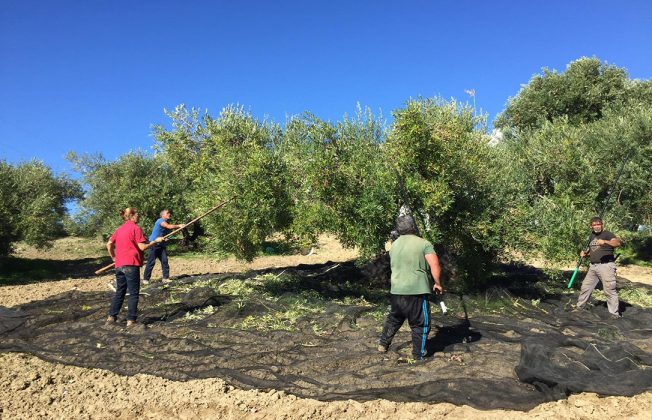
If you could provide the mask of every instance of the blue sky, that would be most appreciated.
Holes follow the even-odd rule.
[[[357,102],[387,116],[410,97],[439,95],[464,101],[471,100],[464,90],[475,89],[477,106],[487,112],[491,121],[504,107],[507,99],[543,67],[563,70],[567,63],[582,56],[594,56],[627,69],[631,78],[652,78],[652,3],[648,1],[357,1],[62,1],[0,0],[0,158],[14,163],[38,157],[58,172],[72,170],[63,157],[69,149],[79,153],[100,152],[111,160],[132,149],[152,150],[151,124],[167,124],[163,110],[184,103],[217,114],[225,105],[239,103],[259,117],[268,117],[282,124],[287,116],[308,110],[324,119],[336,120],[355,111]]]

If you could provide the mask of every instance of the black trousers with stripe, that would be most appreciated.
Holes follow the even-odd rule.
[[[430,304],[428,300],[428,295],[391,295],[391,308],[384,324],[382,333],[379,341],[382,346],[388,348],[396,334],[406,319],[407,319],[412,332],[412,354],[415,359],[423,358],[426,354],[426,344],[428,335],[430,331]]]

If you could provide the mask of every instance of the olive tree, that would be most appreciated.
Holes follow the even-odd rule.
[[[394,218],[397,213],[396,178],[391,169],[386,163],[383,147],[386,134],[382,120],[374,118],[369,110],[364,111],[359,108],[357,114],[352,118],[345,116],[342,121],[335,123],[325,122],[308,113],[289,121],[279,150],[286,168],[289,195],[292,201],[292,223],[289,229],[294,236],[305,242],[315,241],[317,234],[327,232],[336,236],[345,247],[358,247],[365,258],[380,252],[392,228]]]
[[[454,101],[448,102],[435,98],[410,100],[403,108],[394,111],[394,120],[388,140],[384,148],[386,160],[392,164],[403,180],[404,199],[413,210],[425,236],[437,246],[444,248],[457,260],[459,278],[468,286],[478,283],[487,272],[490,262],[503,250],[499,223],[502,207],[495,188],[499,173],[495,164],[494,151],[485,132],[482,118],[474,116],[473,109],[460,105]]]
[[[50,245],[50,241],[63,233],[63,218],[67,213],[66,202],[81,198],[81,188],[78,183],[64,175],[55,175],[50,168],[41,162],[34,161],[13,165],[0,160],[0,216],[3,221],[0,225],[0,255],[6,255],[10,253],[14,242],[23,241],[38,248],[44,248]]]
[[[602,63],[597,59],[582,58],[569,64],[564,72],[548,71],[533,77],[508,104],[496,123],[505,133],[504,139],[497,147],[505,172],[504,182],[500,183],[502,196],[510,198],[502,223],[507,242],[522,254],[539,256],[551,261],[565,262],[573,260],[586,239],[588,218],[603,213],[610,229],[623,232],[640,224],[648,223],[652,209],[649,184],[652,174],[651,162],[652,116],[652,81],[631,80],[624,69]],[[614,193],[609,196],[623,162],[623,172]]]
[[[209,248],[215,251],[233,254],[241,258],[250,259],[254,257],[267,237],[276,232],[282,231],[289,223],[288,199],[285,183],[284,168],[275,147],[281,136],[281,129],[276,125],[255,119],[252,115],[237,107],[226,107],[215,120],[206,114],[201,123],[201,141],[196,142],[196,151],[192,163],[188,164],[187,175],[193,185],[188,205],[198,213],[212,207],[222,200],[232,199],[226,206],[206,218],[204,224],[208,236],[207,241]]]
[[[501,145],[505,166],[506,186],[502,193],[510,198],[509,211],[504,214],[510,243],[524,254],[544,257],[551,261],[569,261],[576,257],[587,236],[587,222],[592,216],[603,214],[610,230],[625,231],[648,222],[652,211],[652,203],[649,182],[652,176],[652,109],[637,107],[628,110],[626,116],[609,110],[602,119],[578,126],[571,125],[566,118],[543,124],[540,129],[526,132],[508,139]],[[623,172],[614,188],[621,166]]]
[[[83,230],[90,233],[98,233],[106,236],[111,234],[122,222],[118,211],[127,207],[137,207],[141,218],[139,223],[145,232],[154,222],[163,208],[171,209],[176,215],[176,209],[185,209],[186,197],[167,163],[159,157],[136,151],[121,156],[113,162],[108,161],[100,155],[78,155],[73,152],[68,154],[68,158],[73,164],[76,170],[81,173],[87,191],[80,203],[80,214],[78,218],[85,226]]]
[[[534,75],[528,83],[520,90],[516,96],[510,99],[506,108],[496,120],[495,126],[522,130],[539,128],[546,122],[551,122],[564,116],[571,125],[588,123],[602,118],[606,110],[645,104],[652,105],[652,83],[648,81],[630,80],[625,69],[602,62],[598,59],[584,57],[568,64],[566,70],[560,73],[555,70],[543,69],[543,74]]]

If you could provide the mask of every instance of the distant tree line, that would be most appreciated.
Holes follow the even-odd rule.
[[[55,175],[50,168],[38,161],[34,161],[13,165],[0,160],[0,256],[9,254],[12,250],[12,244],[19,240],[40,248],[49,247],[51,239],[64,234],[64,220],[67,214],[65,205],[68,201],[82,199],[83,195],[80,184],[63,175]]]
[[[456,261],[459,277],[468,284],[480,281],[492,262],[517,255],[542,257],[556,262],[574,259],[586,236],[587,220],[599,210],[625,156],[630,155],[618,188],[607,208],[606,218],[610,229],[626,231],[652,221],[652,81],[630,80],[625,70],[587,57],[570,63],[564,72],[544,70],[520,90],[494,122],[495,131],[488,133],[485,115],[478,115],[471,106],[437,98],[413,99],[394,111],[391,125],[364,109],[333,123],[308,113],[288,119],[284,125],[257,119],[240,107],[227,106],[217,117],[181,106],[168,113],[171,125],[154,127],[154,153],[130,152],[110,163],[98,155],[68,155],[81,177],[85,194],[75,182],[50,175],[52,188],[60,188],[49,206],[54,227],[65,224],[75,234],[110,234],[120,222],[117,210],[132,205],[139,207],[143,226],[150,226],[164,206],[173,209],[175,221],[185,221],[227,198],[236,197],[232,203],[201,221],[201,247],[251,260],[271,234],[281,234],[298,246],[310,246],[322,232],[335,235],[345,246],[357,246],[366,258],[381,252],[402,204],[412,209],[422,233]],[[23,239],[43,244],[57,232],[45,229],[35,241],[40,222],[18,222],[10,235],[2,229],[3,252],[8,253],[12,241]],[[80,198],[78,214],[65,218],[64,201]],[[20,169],[3,163],[1,178]],[[13,190],[0,178],[3,196]]]

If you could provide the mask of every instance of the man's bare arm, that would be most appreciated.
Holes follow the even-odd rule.
[[[603,245],[608,245],[614,248],[618,247],[622,245],[622,243],[620,239],[616,237],[612,238],[613,239],[607,240],[599,239],[596,241],[598,245],[602,246]]]
[[[115,259],[115,245],[113,242],[109,241],[108,241],[106,245],[108,253],[113,260]]]
[[[149,242],[142,242],[137,244],[138,247],[142,252],[158,243],[160,243],[164,241],[164,237],[157,237],[156,240]]]
[[[184,227],[186,225],[180,224],[171,224],[166,222],[162,222],[161,225],[163,228],[168,229],[176,229]]]
[[[432,254],[426,254],[425,258],[430,268],[433,279],[435,283],[433,287],[433,291],[437,294],[443,293],[443,289],[441,285],[441,268],[437,254]]]

